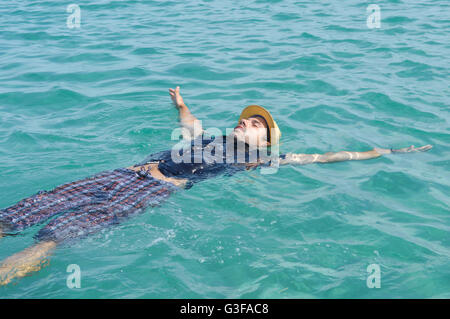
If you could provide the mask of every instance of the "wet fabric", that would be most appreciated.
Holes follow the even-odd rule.
[[[16,232],[40,223],[49,222],[36,235],[37,240],[50,240],[60,243],[82,237],[96,232],[109,225],[116,224],[122,220],[146,209],[147,207],[157,205],[179,187],[170,183],[157,179],[147,173],[137,172],[124,168],[102,172],[93,176],[59,186],[50,191],[41,191],[7,208],[0,210],[0,225],[5,232]],[[245,144],[239,145],[235,139],[229,140],[225,135],[218,138],[203,135],[184,147],[180,147],[150,155],[145,161],[136,165],[140,165],[150,162],[157,162],[159,170],[167,177],[185,178],[189,180],[186,188],[191,187],[193,183],[219,174],[232,175],[239,171],[263,165],[270,165],[270,160],[262,156],[259,150],[252,150]]]
[[[159,162],[158,169],[167,177],[185,178],[192,182],[196,182],[222,174],[229,176],[234,174],[239,171],[260,166],[267,166],[271,164],[272,157],[262,151],[255,149],[252,150],[247,144],[243,143],[239,144],[236,139],[225,136],[211,137],[203,135],[193,141],[187,147],[176,147],[172,149],[154,154],[147,158],[142,164],[149,162],[155,161]]]
[[[24,199],[10,207],[0,210],[0,222],[5,230],[10,232],[19,231],[47,220],[54,217],[45,227],[40,230],[36,236],[37,240],[50,240],[58,242],[62,242],[92,234],[109,225],[115,224],[126,218],[143,211],[148,207],[157,205],[178,188],[172,184],[156,179],[149,175],[142,176],[129,169],[122,168],[111,171],[106,171],[85,179],[62,185],[50,191],[41,191],[34,195]]]

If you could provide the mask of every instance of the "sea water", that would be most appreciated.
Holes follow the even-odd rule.
[[[282,131],[280,152],[319,153],[344,150],[363,151],[380,148],[434,145],[430,152],[387,156],[371,160],[281,167],[272,175],[255,170],[228,177],[222,176],[196,184],[193,188],[173,194],[162,206],[150,208],[142,215],[67,246],[58,247],[46,268],[0,289],[0,298],[450,298],[450,189],[449,72],[450,6],[448,1],[377,1],[378,8],[369,8],[370,1],[197,1],[98,1],[76,0],[72,2],[11,0],[0,3],[0,208],[5,208],[30,195],[103,171],[135,164],[151,153],[168,149],[177,142],[170,139],[173,130],[179,126],[177,111],[172,104],[167,90],[179,85],[185,102],[206,128],[213,127],[223,130],[235,126],[241,110],[249,104],[259,104],[270,110]],[[37,225],[19,234],[0,239],[0,260],[33,244],[33,235],[44,225]],[[67,284],[74,264],[80,269],[80,289]]]

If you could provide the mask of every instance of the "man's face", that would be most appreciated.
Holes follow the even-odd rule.
[[[237,139],[246,143],[252,146],[268,146],[267,137],[267,128],[266,124],[264,120],[257,117],[251,117],[246,119],[242,119],[237,126],[233,129],[233,134]]]

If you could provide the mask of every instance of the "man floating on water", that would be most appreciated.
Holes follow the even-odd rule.
[[[431,149],[431,144],[416,148],[412,146],[395,150],[378,148],[363,152],[348,151],[330,152],[323,154],[299,154],[289,153],[279,155],[277,151],[281,135],[279,128],[269,111],[259,105],[250,105],[242,111],[236,127],[226,136],[208,136],[201,126],[201,122],[190,111],[180,94],[180,88],[168,89],[173,102],[179,111],[184,140],[192,140],[185,147],[164,151],[150,155],[144,162],[129,167],[101,172],[93,176],[59,186],[50,191],[41,191],[7,208],[0,210],[0,237],[19,232],[32,226],[51,220],[39,230],[35,237],[36,244],[4,260],[0,265],[0,285],[6,285],[15,278],[19,278],[41,269],[47,262],[49,257],[58,245],[65,244],[97,232],[106,227],[119,223],[151,206],[158,205],[174,191],[189,188],[196,182],[222,174],[232,175],[237,172],[259,167],[268,168],[278,165],[295,164],[330,163],[351,160],[367,160],[390,154],[417,152],[422,152]]]

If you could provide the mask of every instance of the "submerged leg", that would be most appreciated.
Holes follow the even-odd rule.
[[[32,272],[39,270],[48,263],[48,258],[57,245],[61,243],[66,243],[73,239],[77,239],[96,232],[107,226],[117,223],[133,214],[143,211],[146,207],[157,205],[174,191],[177,187],[169,183],[148,176],[143,178],[138,176],[135,172],[126,169],[122,178],[115,183],[93,190],[89,202],[84,205],[65,211],[62,215],[56,217],[50,223],[40,230],[36,236],[38,242],[33,246],[4,260],[0,267],[0,286],[10,283],[12,279],[23,277]]]
[[[21,278],[32,272],[37,271],[44,267],[48,264],[48,258],[56,247],[56,243],[51,241],[42,241],[44,242],[39,242],[28,248],[5,259],[0,266],[0,286],[8,284],[15,278]]]

